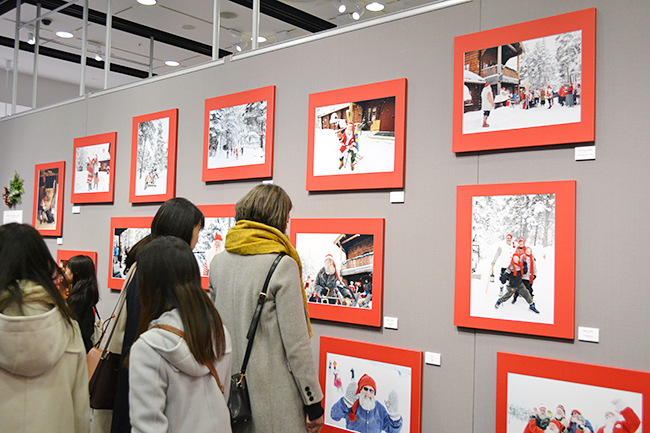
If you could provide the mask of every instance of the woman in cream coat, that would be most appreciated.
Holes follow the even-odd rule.
[[[0,324],[0,433],[42,432],[55,433],[88,433],[90,419],[86,354],[78,325],[71,317],[63,299],[53,282],[53,276],[61,275],[61,271],[55,263],[39,233],[32,226],[13,224],[0,226]]]
[[[316,372],[310,340],[310,328],[301,281],[300,259],[284,234],[292,204],[286,192],[275,185],[258,185],[236,204],[236,225],[228,233],[224,252],[216,255],[211,264],[209,281],[216,307],[232,337],[233,353],[233,373],[239,372],[247,346],[246,337],[257,301],[268,272],[279,251],[287,253],[280,261],[270,281],[267,294],[256,333],[246,374],[252,408],[252,423],[245,431],[265,433],[319,432],[323,422],[322,393]]]

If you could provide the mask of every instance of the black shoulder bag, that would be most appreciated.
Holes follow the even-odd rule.
[[[246,368],[250,357],[253,341],[259,321],[263,305],[266,299],[269,282],[274,271],[281,259],[287,253],[280,253],[276,258],[271,267],[266,278],[262,291],[260,293],[254,314],[246,337],[248,341],[247,347],[240,371],[231,377],[230,392],[228,403],[231,419],[231,425],[234,427],[248,423],[252,418],[251,408],[248,390],[245,375]]]

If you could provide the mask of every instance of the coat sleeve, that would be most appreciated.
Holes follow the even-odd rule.
[[[634,410],[629,407],[625,407],[620,413],[626,419],[622,423],[627,429],[628,431],[633,433],[637,431],[641,423],[639,419]]]
[[[167,378],[163,363],[165,362],[155,350],[141,340],[137,340],[131,348],[129,359],[129,410],[132,429],[132,433],[167,433],[169,424],[165,414],[166,402]]]
[[[342,397],[332,406],[330,416],[334,421],[338,421],[345,417],[347,417],[351,410],[351,408],[347,406],[344,402],[344,397]]]
[[[90,429],[90,412],[88,386],[88,374],[86,356],[86,352],[80,349],[83,347],[79,330],[76,329],[74,338],[78,338],[79,355],[77,359],[77,366],[72,398],[73,404],[75,428],[75,433],[88,433]]]
[[[297,264],[294,260],[287,256],[282,259],[273,277],[273,285],[276,307],[279,328],[288,363],[297,385],[304,405],[311,405],[322,400],[323,396],[316,372],[307,323],[305,309]]]

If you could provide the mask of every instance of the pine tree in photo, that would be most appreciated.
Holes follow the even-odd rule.
[[[582,31],[576,31],[557,35],[555,39],[557,44],[556,59],[558,64],[559,76],[563,84],[574,82],[580,82],[581,78]]]

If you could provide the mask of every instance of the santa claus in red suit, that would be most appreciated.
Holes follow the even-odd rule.
[[[641,423],[635,412],[629,407],[622,403],[621,399],[616,399],[611,401],[620,415],[620,418],[616,412],[607,412],[605,416],[605,425],[598,430],[598,433],[635,433],[638,429]]]
[[[346,129],[339,133],[339,140],[341,144],[340,151],[340,162],[339,169],[343,168],[345,156],[347,151],[350,155],[350,166],[351,170],[354,170],[354,165],[357,158],[357,150],[358,148],[355,136],[354,129],[354,123],[348,123]]]

